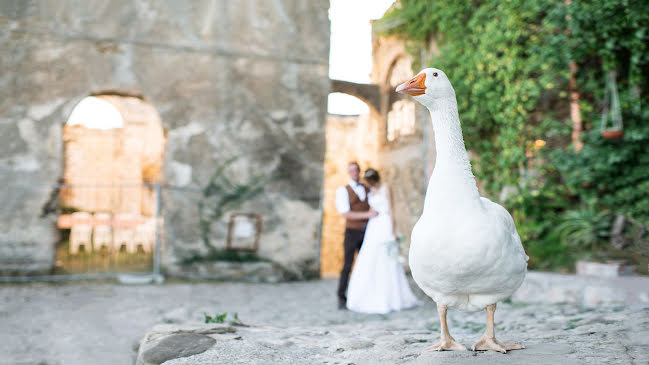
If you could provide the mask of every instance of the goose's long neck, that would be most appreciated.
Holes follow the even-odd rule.
[[[436,189],[433,193],[442,194],[450,198],[457,198],[470,203],[480,198],[464,143],[458,114],[457,103],[455,97],[436,99],[436,103],[433,108],[429,108],[435,136],[436,152],[436,161],[429,189]]]

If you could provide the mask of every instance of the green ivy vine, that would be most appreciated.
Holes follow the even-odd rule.
[[[376,32],[402,37],[418,62],[412,67],[431,66],[444,70],[454,85],[467,148],[475,152],[474,172],[488,195],[496,199],[505,186],[514,186],[518,191],[505,204],[513,214],[532,260],[532,268],[568,268],[579,255],[579,248],[566,242],[565,236],[576,242],[582,242],[573,229],[570,235],[558,231],[562,227],[588,225],[582,232],[601,231],[602,225],[610,225],[610,214],[624,214],[649,225],[649,115],[646,109],[649,86],[649,2],[621,0],[538,0],[493,0],[445,2],[426,0],[400,0],[373,26]],[[623,140],[614,142],[602,139],[599,129],[607,71],[616,71],[625,131]],[[585,147],[577,153],[571,143],[572,121],[570,115],[570,61],[577,65],[576,82],[580,97],[579,105],[585,131],[580,135]],[[591,250],[604,242],[603,236],[590,234],[589,239],[602,241],[581,245],[583,251]],[[438,51],[422,60],[421,49]]]

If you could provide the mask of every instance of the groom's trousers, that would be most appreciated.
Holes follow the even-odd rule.
[[[353,261],[356,251],[360,250],[365,234],[365,228],[360,230],[348,228],[346,228],[344,236],[344,262],[339,281],[338,292],[338,298],[343,301],[346,301],[346,293]]]

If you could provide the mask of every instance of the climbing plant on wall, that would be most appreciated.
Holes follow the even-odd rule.
[[[560,46],[565,40],[565,17],[562,3],[555,1],[482,1],[479,6],[471,2],[440,2],[421,0],[402,0],[399,5],[387,14],[378,26],[385,25],[389,32],[403,35],[414,45],[426,45],[433,39],[439,49],[439,54],[426,61],[427,65],[443,69],[452,81],[456,92],[467,148],[474,151],[479,158],[473,162],[476,175],[483,183],[489,195],[496,196],[503,186],[517,184],[520,178],[519,172],[526,162],[526,154],[536,139],[545,139],[560,136],[568,122],[568,105],[566,90],[569,56]]]
[[[572,58],[578,61],[577,81],[582,95],[582,114],[589,130],[583,135],[584,148],[578,153],[569,149],[556,151],[551,161],[561,170],[563,180],[580,201],[594,201],[603,209],[607,209],[616,214],[623,214],[649,225],[649,114],[647,92],[649,88],[649,2],[633,2],[618,0],[576,1],[566,8],[571,30],[568,46]],[[624,121],[625,135],[620,141],[609,141],[601,138],[598,128],[606,92],[606,76],[609,71],[617,72],[622,117]]]
[[[237,157],[227,160],[217,167],[207,183],[201,189],[202,197],[198,204],[198,210],[199,226],[202,240],[208,252],[205,258],[214,258],[225,259],[231,261],[236,261],[241,259],[241,255],[234,253],[224,253],[217,250],[211,241],[212,237],[212,225],[220,220],[227,213],[239,208],[246,202],[258,196],[262,193],[269,178],[262,175],[258,175],[252,176],[246,183],[240,183],[235,181],[227,176],[228,168],[239,159]],[[186,261],[197,261],[197,257],[193,257]],[[246,255],[252,258],[256,259],[256,255]]]
[[[506,185],[519,189],[505,204],[513,214],[532,260],[532,267],[553,268],[571,266],[566,254],[569,248],[556,228],[564,217],[599,216],[595,214],[569,214],[569,212],[596,210],[628,215],[649,225],[649,204],[647,160],[649,153],[649,114],[647,110],[649,83],[649,2],[620,0],[542,0],[538,1],[500,0],[445,2],[425,0],[398,0],[396,5],[374,26],[376,31],[402,37],[419,63],[413,67],[434,66],[444,70],[454,84],[467,148],[475,152],[474,171],[488,195],[495,199]],[[608,71],[615,71],[625,132],[621,141],[602,140],[599,129]],[[577,66],[575,76],[584,131],[580,137],[586,143],[578,153],[571,143],[570,93],[569,82],[571,60]],[[439,51],[422,53],[422,49]]]

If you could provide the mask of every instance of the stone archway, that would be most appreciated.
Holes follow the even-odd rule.
[[[353,96],[359,99],[369,106],[372,111],[379,114],[381,110],[381,99],[380,86],[373,84],[364,84],[338,80],[331,80],[331,87],[330,92],[333,93],[339,92]]]
[[[377,120],[381,114],[381,95],[379,86],[372,84],[361,84],[337,80],[332,80],[331,93],[338,92],[354,96],[369,106],[369,112],[361,115],[339,115],[329,114],[327,118],[326,133],[326,148],[324,166],[324,186],[322,231],[320,257],[320,273],[322,277],[337,277],[342,267],[343,259],[343,253],[342,244],[344,232],[345,220],[337,212],[335,206],[335,192],[338,187],[346,184],[348,180],[347,166],[350,161],[357,161],[363,169],[377,165],[379,124]]]
[[[414,134],[415,130],[415,103],[411,99],[405,98],[394,98],[389,102],[388,111],[386,117],[386,140],[390,142],[394,141],[401,137]],[[394,59],[389,68],[384,82],[385,88],[391,90],[395,89],[398,85],[412,76],[411,64],[411,60],[404,55],[399,55]]]
[[[394,91],[396,84],[411,76],[410,59],[405,56],[405,50],[396,50],[400,53],[390,54],[388,64],[375,63],[373,67],[373,84],[362,84],[338,80],[331,80],[330,93],[338,92],[354,96],[369,106],[369,113],[355,116],[347,116],[329,115],[327,119],[323,213],[320,264],[322,277],[335,277],[339,275],[343,259],[342,243],[344,230],[344,219],[336,212],[334,201],[336,188],[347,183],[347,166],[349,161],[357,161],[363,170],[369,167],[385,169],[388,174],[393,166],[389,164],[383,167],[381,159],[390,148],[386,148],[385,143],[407,133],[414,133],[414,103]],[[411,124],[400,123],[396,128],[388,129],[388,118],[399,121],[405,120]]]
[[[162,165],[166,138],[159,115],[153,106],[140,96],[100,93],[83,98],[75,107],[63,127],[64,160],[63,187],[60,193],[61,214],[57,223],[62,232],[62,241],[57,248],[57,267],[67,272],[120,271],[119,260],[114,259],[121,251],[133,255],[141,253],[148,257],[136,261],[140,264],[147,261],[145,267],[124,267],[124,270],[140,270],[147,266],[153,251],[151,230],[155,229],[154,216],[157,204],[153,186],[149,184],[162,182]],[[79,252],[85,253],[83,259],[78,256]]]

